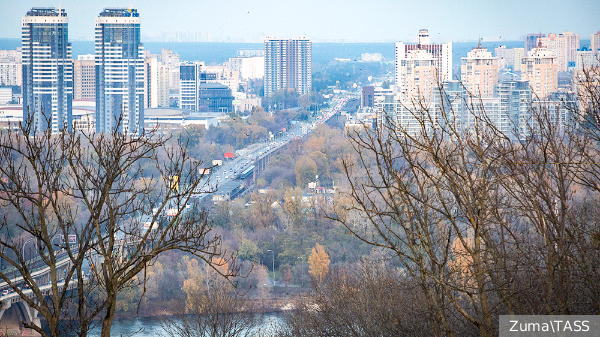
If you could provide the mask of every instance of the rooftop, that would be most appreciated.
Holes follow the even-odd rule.
[[[34,7],[29,11],[27,12],[27,16],[47,16],[58,17],[59,15],[59,10],[60,12],[60,16],[62,16],[66,17],[67,15],[65,10],[63,9],[57,9],[53,7]]]
[[[106,8],[98,15],[101,17],[139,17],[139,12],[138,14],[137,9],[127,8]]]

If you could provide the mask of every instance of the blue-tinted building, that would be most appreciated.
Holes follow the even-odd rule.
[[[58,8],[32,8],[22,19],[22,64],[23,86],[23,121],[25,126],[32,128],[33,132],[51,129],[53,133],[57,133],[64,129],[72,130],[73,69],[73,65],[71,45],[68,41],[68,22],[65,10]]]
[[[117,125],[116,123],[122,115],[122,122],[118,131],[134,135],[139,134],[143,131],[144,111],[144,86],[143,45],[140,38],[140,18],[136,9],[116,8],[106,8],[100,14],[95,23],[95,60],[96,82],[96,132],[112,132]]]

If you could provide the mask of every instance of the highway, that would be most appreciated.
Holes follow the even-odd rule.
[[[242,173],[250,171],[255,161],[267,155],[294,140],[308,135],[318,126],[328,121],[331,117],[340,112],[349,97],[344,97],[339,99],[334,107],[330,109],[326,109],[323,113],[317,116],[315,122],[309,123],[304,123],[296,122],[289,131],[276,134],[274,139],[267,142],[256,143],[236,152],[244,153],[231,159],[223,159],[223,164],[213,168],[211,173],[207,179],[203,179],[196,192],[192,197],[202,199],[211,193],[217,191],[219,187],[224,185],[238,178]]]

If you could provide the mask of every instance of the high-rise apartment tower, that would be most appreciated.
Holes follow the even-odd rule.
[[[143,46],[140,40],[140,18],[136,9],[114,8],[106,8],[95,21],[95,56],[96,78],[96,128],[98,132],[112,132],[117,125],[116,124],[122,113],[122,122],[119,128],[120,132],[136,135],[142,132],[144,124],[144,83]]]
[[[303,35],[295,39],[280,39],[272,37],[266,37],[264,41],[265,68],[264,83],[264,90],[265,96],[269,96],[271,93],[281,89],[294,89],[301,95],[306,94],[311,92],[312,84],[312,42]]]
[[[34,132],[51,129],[54,134],[66,128],[71,131],[72,126],[73,68],[71,45],[68,41],[68,27],[67,12],[59,7],[58,9],[52,8],[32,8],[22,19],[22,54],[23,98],[23,118],[24,124],[31,127]]]

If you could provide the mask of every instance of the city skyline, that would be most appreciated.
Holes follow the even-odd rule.
[[[559,1],[518,3],[514,2],[480,3],[468,0],[448,6],[431,2],[381,1],[376,4],[334,0],[323,3],[311,0],[301,4],[281,3],[269,0],[256,3],[238,1],[195,3],[173,1],[166,3],[153,0],[128,3],[109,1],[97,6],[91,6],[87,3],[69,0],[59,2],[69,13],[69,40],[93,40],[94,30],[94,17],[106,7],[136,7],[143,18],[142,36],[152,41],[183,39],[197,41],[259,42],[262,36],[269,35],[291,38],[300,35],[305,35],[315,42],[352,42],[417,41],[416,30],[428,27],[433,42],[476,40],[481,37],[485,41],[505,41],[518,40],[528,33],[557,33],[569,31],[579,34],[585,39],[598,30],[593,14],[600,12],[600,2],[585,0],[567,3]],[[58,7],[59,3],[44,0],[4,3],[0,15],[0,38],[20,38],[20,17],[31,7]],[[219,15],[210,15],[206,13],[219,13]]]

